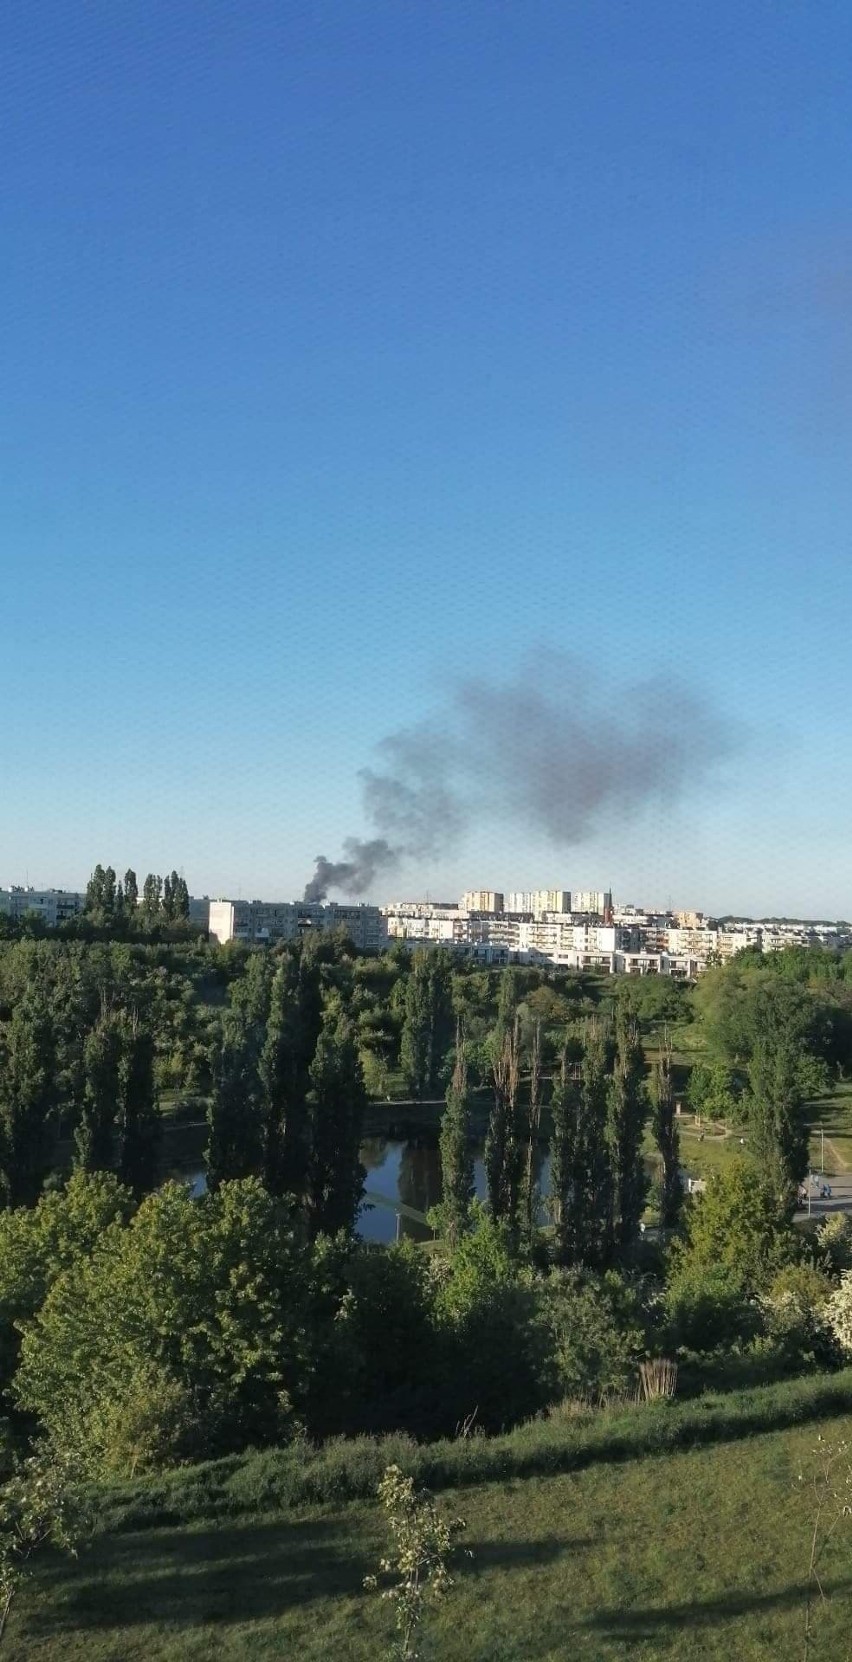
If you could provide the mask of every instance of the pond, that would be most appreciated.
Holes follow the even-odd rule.
[[[431,1237],[431,1231],[425,1223],[425,1213],[441,1200],[441,1163],[437,1141],[423,1138],[404,1140],[375,1137],[365,1140],[361,1147],[361,1159],[365,1169],[365,1200],[358,1220],[357,1233],[365,1240],[387,1244],[401,1235],[420,1241]],[[536,1179],[543,1196],[549,1192],[550,1163],[548,1154],[540,1148],[536,1163]],[[486,1190],[482,1144],[475,1149],[474,1176],[477,1197],[485,1198]],[[201,1194],[206,1186],[204,1171],[197,1169],[186,1174],[192,1184],[192,1194]]]

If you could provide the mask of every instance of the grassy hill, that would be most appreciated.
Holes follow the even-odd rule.
[[[638,1658],[792,1659],[802,1657],[813,1504],[809,1483],[818,1437],[833,1443],[852,1433],[852,1370],[724,1396],[539,1422],[502,1438],[406,1449],[403,1439],[337,1445],[329,1451],[268,1451],[104,1493],[98,1533],[77,1562],[44,1564],[9,1622],[7,1655],[15,1659],[148,1659],[289,1657],[377,1662],[390,1638],[389,1607],[360,1589],[384,1547],[383,1520],[371,1499],[310,1501],[311,1495],[369,1495],[382,1464],[396,1456],[441,1490],[447,1509],[465,1518],[473,1561],[461,1565],[457,1587],[424,1633],[424,1656],[492,1661]],[[837,1530],[821,1569],[828,1602],[815,1611],[813,1659],[852,1655],[852,1522]]]

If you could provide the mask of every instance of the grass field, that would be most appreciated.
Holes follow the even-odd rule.
[[[818,1170],[822,1151],[822,1140],[819,1133],[821,1126],[825,1137],[825,1170],[830,1175],[839,1175],[852,1170],[852,1082],[844,1081],[834,1087],[829,1095],[807,1105],[812,1129],[811,1146],[811,1162]]]
[[[813,1503],[806,1481],[819,1435],[833,1442],[852,1433],[852,1382],[844,1375],[849,1402],[829,1415],[816,1388],[811,1400],[822,1416],[790,1428],[757,1432],[733,1419],[719,1421],[720,1442],[644,1457],[615,1442],[581,1470],[548,1476],[520,1477],[511,1459],[502,1479],[443,1492],[442,1503],[465,1519],[472,1560],[461,1562],[456,1588],[424,1632],[424,1657],[492,1662],[677,1658],[783,1662],[802,1656]],[[6,1644],[9,1658],[176,1661],[187,1657],[337,1659],[377,1662],[390,1638],[389,1607],[361,1589],[384,1547],[383,1521],[374,1503],[195,1518],[183,1525],[121,1531],[111,1521],[77,1562],[42,1568],[11,1618]],[[828,1601],[815,1612],[813,1661],[852,1657],[852,1524],[834,1536],[821,1570]],[[807,1417],[808,1394],[797,1387],[798,1417]],[[778,1392],[753,1398],[760,1404],[783,1403]],[[762,1405],[752,1424],[766,1420]]]

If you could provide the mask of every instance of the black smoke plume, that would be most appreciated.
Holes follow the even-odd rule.
[[[317,856],[314,876],[305,887],[304,900],[315,902],[324,900],[330,888],[340,888],[345,894],[356,895],[369,888],[376,876],[393,868],[398,862],[399,856],[383,838],[361,841],[355,838],[346,838],[343,847],[347,858],[337,862],[330,861],[324,856]]]
[[[611,688],[578,661],[549,651],[536,657],[514,681],[499,686],[479,678],[461,682],[440,720],[388,736],[378,744],[378,765],[360,772],[366,816],[378,835],[371,841],[346,840],[342,862],[319,860],[305,898],[321,898],[334,886],[352,895],[364,892],[378,876],[404,862],[439,857],[457,847],[476,818],[526,826],[560,848],[581,844],[613,819],[634,819],[655,801],[670,805],[703,782],[714,766],[738,747],[742,734],[690,688],[667,677]]]

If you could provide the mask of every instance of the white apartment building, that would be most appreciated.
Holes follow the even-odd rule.
[[[234,939],[254,944],[296,940],[312,933],[345,930],[357,948],[379,950],[387,945],[388,933],[385,920],[378,907],[364,904],[345,905],[332,902],[280,902],[213,900],[209,907],[209,933],[223,944]]]
[[[504,912],[504,896],[502,892],[494,891],[479,890],[466,892],[461,899],[460,906],[463,911],[496,914]]]
[[[576,913],[580,913],[603,916],[612,911],[613,904],[611,891],[571,891],[571,910]]]
[[[511,891],[506,898],[506,911],[515,914],[527,914],[535,918],[541,917],[546,913],[554,913],[565,914],[571,911],[571,895],[569,891],[553,890]]]
[[[53,928],[83,911],[86,897],[84,892],[68,891],[58,889],[38,890],[31,887],[14,885],[0,889],[0,912],[18,921],[27,912],[36,913],[46,927]]]
[[[457,905],[425,902],[391,902],[381,909],[389,939],[400,939],[413,941],[451,942],[465,938],[467,921],[467,914],[461,911]]]

